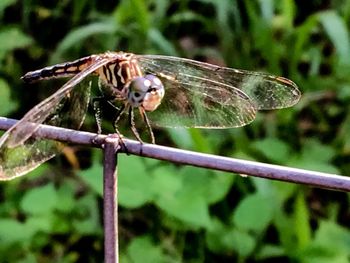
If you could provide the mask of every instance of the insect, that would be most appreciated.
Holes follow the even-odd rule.
[[[106,100],[117,107],[118,111],[114,124],[116,131],[118,130],[118,122],[123,114],[127,113],[132,132],[140,142],[141,138],[135,126],[134,117],[134,110],[138,110],[147,127],[153,143],[155,141],[151,125],[171,127],[226,128],[240,127],[249,123],[254,120],[257,111],[263,109],[276,109],[289,107],[297,103],[301,95],[295,83],[285,78],[274,76],[268,74],[222,67],[189,59],[168,56],[154,55],[138,55],[130,53],[109,51],[104,53],[89,56],[70,62],[55,65],[27,73],[22,78],[25,82],[62,77],[73,77],[53,94],[30,110],[24,117],[0,137],[0,180],[8,180],[22,175],[32,170],[61,151],[63,146],[59,142],[43,139],[38,139],[33,136],[39,125],[43,123],[77,129],[82,125],[90,98],[89,85],[82,85],[81,82],[91,75],[97,75],[103,96],[93,100],[97,110],[96,115],[98,133],[102,132],[98,105],[101,100]]]

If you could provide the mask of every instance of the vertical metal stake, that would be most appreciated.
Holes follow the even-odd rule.
[[[104,254],[106,263],[119,263],[118,233],[118,199],[117,192],[118,188],[117,181],[117,152],[118,140],[111,140],[107,138],[104,145],[104,208],[103,206],[104,213]]]

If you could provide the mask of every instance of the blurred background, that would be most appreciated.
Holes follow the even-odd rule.
[[[184,57],[240,69],[267,72],[289,78],[296,82],[303,94],[300,102],[292,108],[275,111],[260,112],[253,123],[243,128],[219,130],[183,129],[155,129],[157,144],[196,151],[345,175],[350,175],[350,0],[321,0],[271,0],[182,0],[132,0],[110,1],[84,0],[77,1],[1,0],[0,5],[0,115],[19,119],[32,107],[58,89],[66,80],[45,81],[29,85],[21,82],[20,77],[28,71],[110,50],[133,52],[139,54],[158,54]],[[121,262],[350,262],[350,221],[349,194],[292,184],[235,175],[120,154],[119,159],[119,231]],[[71,145],[63,153],[22,178],[0,184],[0,262],[103,262],[102,201],[102,154],[100,150]],[[91,109],[81,130],[96,132],[96,126]],[[111,124],[113,117],[105,113],[104,134],[113,132]],[[133,139],[127,126],[123,134]],[[93,93],[98,94],[96,86]]]

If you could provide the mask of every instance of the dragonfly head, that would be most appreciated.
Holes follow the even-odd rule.
[[[142,106],[146,111],[154,111],[160,104],[165,92],[164,87],[160,79],[153,75],[146,75],[142,77],[137,77],[132,80],[129,85],[128,94],[128,100],[129,104],[133,107],[138,107]]]

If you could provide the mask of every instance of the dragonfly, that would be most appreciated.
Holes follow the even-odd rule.
[[[102,96],[92,100],[94,106],[97,125],[97,133],[101,133],[101,118],[99,108],[100,102],[104,100],[113,105],[117,110],[114,127],[118,134],[118,123],[122,116],[127,115],[131,129],[136,138],[141,142],[141,138],[135,124],[134,110],[138,110],[139,115],[144,122],[150,135],[152,143],[155,143],[155,138],[151,127],[155,125],[162,127],[192,127],[214,129],[241,127],[248,124],[254,120],[258,110],[280,109],[292,106],[299,101],[301,94],[296,84],[292,81],[286,78],[258,72],[229,68],[179,57],[156,55],[140,55],[124,52],[108,52],[92,55],[69,62],[54,65],[26,73],[22,78],[25,83],[48,79],[64,77],[72,77],[53,94],[35,106],[20,120],[0,137],[0,180],[9,180],[24,175],[60,152],[64,146],[61,142],[35,137],[35,133],[42,123],[75,129],[79,129],[83,123],[90,100],[90,94],[91,82],[84,84],[92,75],[97,75]]]

